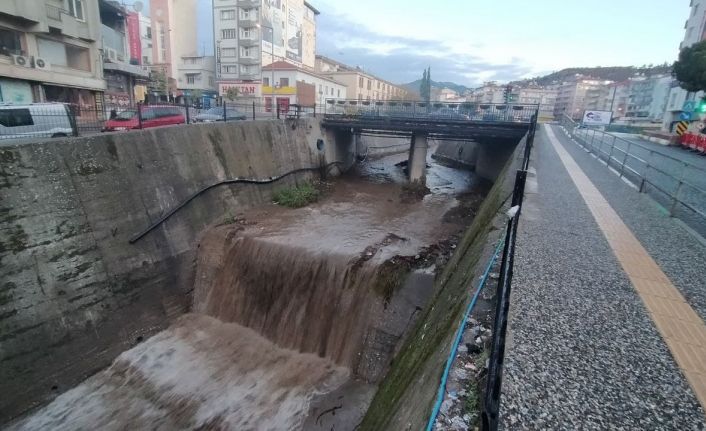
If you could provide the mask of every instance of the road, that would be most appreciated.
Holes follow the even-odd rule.
[[[611,167],[620,173],[667,209],[702,235],[706,235],[706,157],[682,148],[665,146],[653,143],[631,134],[607,134],[587,129],[575,129],[573,135],[595,154],[599,154],[602,160],[610,160]],[[673,196],[677,197],[678,203],[674,201]]]

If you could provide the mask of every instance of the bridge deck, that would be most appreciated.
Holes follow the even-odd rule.
[[[559,127],[544,126],[537,135],[532,163],[537,175],[529,183],[518,236],[507,354],[504,375],[501,415],[505,429],[702,429],[706,424],[703,407],[706,403],[706,275],[703,270],[706,259],[706,246],[657,206],[650,198],[633,189],[565,136]]]

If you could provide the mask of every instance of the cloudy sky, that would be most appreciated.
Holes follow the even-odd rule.
[[[359,66],[393,82],[404,83],[420,78],[424,67],[432,66],[432,79],[473,86],[488,80],[505,81],[535,76],[573,66],[619,66],[653,64],[675,61],[678,53],[678,46],[684,35],[684,23],[690,13],[689,0],[505,0],[501,2],[489,0],[308,0],[322,12],[318,18],[317,51],[345,63]],[[210,0],[198,0],[199,46],[209,53],[213,52],[213,42]]]

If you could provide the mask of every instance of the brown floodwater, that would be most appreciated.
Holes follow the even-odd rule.
[[[488,186],[479,182],[468,172],[443,166],[428,158],[427,184],[431,192],[417,199],[404,190],[405,174],[399,163],[407,159],[406,153],[364,160],[343,176],[328,183],[319,202],[295,210],[270,204],[239,213],[225,224],[211,228],[199,246],[193,312],[182,317],[170,327],[117,357],[112,366],[58,397],[52,403],[10,427],[14,430],[139,429],[289,430],[294,429],[353,430],[360,421],[389,363],[431,295],[434,275],[443,259],[429,251],[442,242],[453,248],[458,234],[469,223]],[[395,279],[397,267],[408,270],[402,281]]]

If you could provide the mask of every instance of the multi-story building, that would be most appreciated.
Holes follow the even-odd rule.
[[[588,101],[595,105],[599,103],[605,97],[604,92],[600,87],[606,87],[612,82],[593,79],[587,79],[577,75],[574,79],[567,81],[559,85],[556,101],[554,113],[555,118],[561,118],[564,114],[575,120],[581,119],[585,110],[587,109],[587,95],[589,96]]]
[[[137,101],[135,89],[136,85],[146,85],[150,74],[133,62],[139,64],[139,57],[141,53],[141,46],[139,38],[129,39],[127,30],[128,26],[128,20],[132,19],[136,31],[138,25],[137,14],[128,14],[124,7],[116,1],[98,0],[101,32],[101,44],[103,56],[103,62],[104,78],[106,82],[105,101],[106,109],[117,110],[133,105]]]
[[[628,107],[630,91],[630,80],[626,80],[624,81],[612,83],[608,85],[608,92],[606,96],[606,102],[607,110],[612,112],[612,118],[615,120],[619,120],[625,117]]]
[[[152,47],[152,65],[151,69],[153,73],[158,70],[165,74],[168,81],[169,98],[176,98],[178,90],[177,82],[179,74],[178,67],[183,56],[197,56],[197,27],[196,23],[197,5],[197,0],[150,0],[150,17],[152,21],[151,29],[153,42]]]
[[[217,96],[217,90],[215,78],[215,56],[184,56],[178,67],[178,73],[177,86],[182,91],[184,96],[189,98],[193,102],[205,107],[209,107],[215,100]]]
[[[356,67],[349,66],[327,57],[320,55],[316,55],[316,71],[318,74],[342,83],[346,86],[348,98],[363,100],[406,100],[419,97],[409,93],[406,89],[379,78]]]
[[[150,18],[140,13],[138,14],[139,26],[139,30],[142,54],[140,64],[146,66],[153,64],[153,49],[152,26],[152,21]]]
[[[106,87],[101,56],[101,25],[98,0],[1,0],[0,6],[0,101],[20,103],[51,101],[67,102],[88,109],[102,109],[103,93]]]
[[[474,89],[468,99],[469,102],[495,104],[500,104],[505,103],[505,97],[506,85],[500,85],[495,81],[489,81],[484,83],[481,87]]]
[[[668,95],[671,89],[672,78],[668,75],[659,75],[650,77],[640,77],[631,79],[630,84],[628,103],[625,119],[629,121],[639,121],[662,122],[667,104]]]
[[[333,79],[284,61],[278,61],[263,67],[263,91],[266,110],[272,109],[273,100],[270,95],[274,95],[275,102],[281,109],[286,110],[291,104],[298,104],[303,106],[324,105],[327,99],[347,99],[347,89],[344,84]]]
[[[551,87],[532,86],[524,88],[520,88],[517,92],[516,102],[522,104],[539,104],[539,110],[538,117],[543,120],[549,120],[554,118],[554,113],[558,89]]]
[[[706,39],[706,0],[691,0],[690,4],[691,8],[690,14],[685,23],[685,35],[683,40],[679,46],[680,50],[691,46]],[[702,93],[696,94],[690,93],[679,87],[676,82],[672,82],[668,98],[666,109],[663,118],[663,129],[668,130],[672,130],[673,126],[680,118],[684,104],[687,100],[699,100],[703,95]]]
[[[241,97],[263,98],[262,88],[263,66],[276,62],[285,61],[303,69],[314,70],[316,45],[316,16],[320,13],[305,0],[214,0],[213,7],[217,83],[220,95],[224,97],[226,89],[237,88]]]

